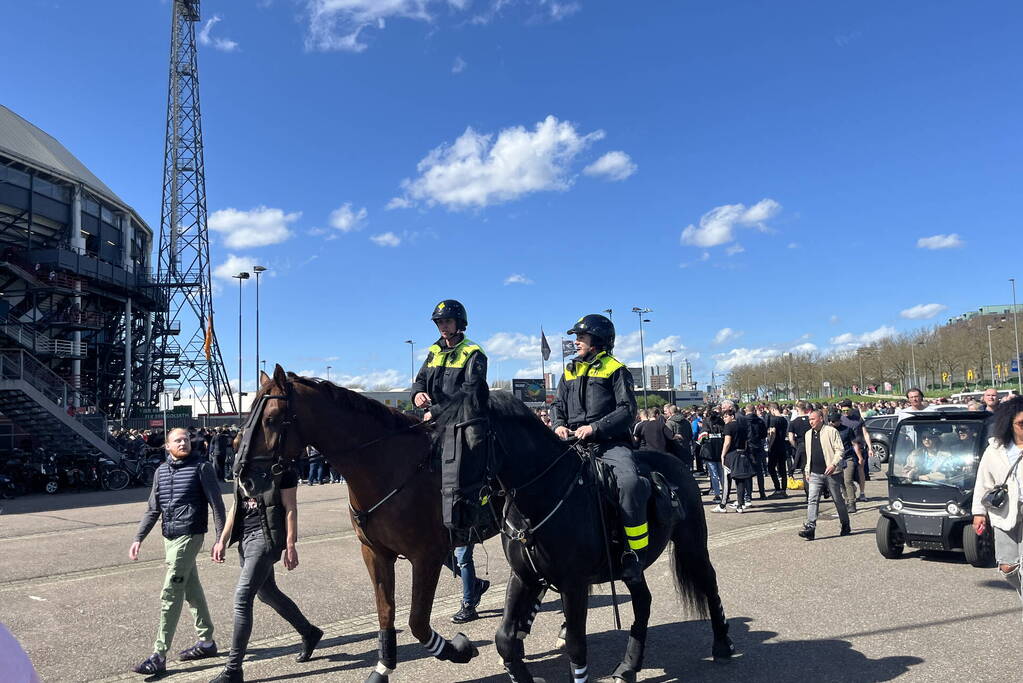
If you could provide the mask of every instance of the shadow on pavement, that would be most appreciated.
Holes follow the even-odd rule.
[[[776,632],[751,630],[749,618],[729,619],[731,637],[736,645],[737,655],[729,662],[715,662],[709,658],[712,639],[709,621],[690,621],[650,627],[644,669],[639,678],[646,683],[666,683],[674,681],[696,681],[711,683],[732,683],[751,680],[769,680],[773,683],[803,683],[807,681],[833,681],[845,683],[878,683],[895,679],[907,673],[911,667],[925,661],[918,657],[897,656],[872,659],[854,649],[849,641],[833,639],[785,641],[769,642],[778,636]],[[590,635],[588,641],[590,678],[609,676],[625,653],[627,632],[606,631]],[[530,672],[551,682],[565,679],[569,669],[568,658],[561,653],[550,650],[534,656],[562,655],[530,664]],[[480,679],[485,683],[504,683],[506,676],[496,675]],[[652,674],[650,670],[665,670],[664,674]]]
[[[80,492],[60,492],[51,495],[43,493],[30,494],[9,500],[5,500],[0,503],[4,515],[30,514],[100,506],[143,503],[149,498],[151,488],[138,486],[140,487],[130,487],[120,491],[98,490],[84,490]],[[233,482],[220,482],[221,493],[229,493],[233,491]]]

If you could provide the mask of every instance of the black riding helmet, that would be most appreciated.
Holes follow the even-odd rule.
[[[602,315],[596,314],[588,314],[579,319],[572,328],[568,330],[566,334],[573,334],[586,333],[597,339],[601,343],[605,346],[606,351],[611,352],[613,349],[615,341],[615,329],[613,324],[610,319]]]
[[[432,313],[431,320],[435,321],[446,318],[456,319],[459,330],[463,330],[467,328],[467,315],[465,307],[459,301],[451,299],[446,299],[437,304]]]

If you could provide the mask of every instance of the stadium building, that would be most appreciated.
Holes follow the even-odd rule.
[[[54,138],[0,104],[0,412],[33,438],[34,445],[52,446],[63,451],[116,453],[106,444],[106,418],[127,417],[134,407],[152,406],[163,379],[151,374],[155,313],[166,309],[166,294],[153,279],[151,259],[153,232],[139,215]]]

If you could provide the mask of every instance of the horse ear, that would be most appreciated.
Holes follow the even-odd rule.
[[[259,383],[261,387],[266,385],[270,383],[271,379],[269,375],[267,375],[265,371],[261,370],[259,376]]]
[[[285,371],[280,365],[276,363],[274,371],[273,380],[279,387],[284,387],[287,382],[287,376]]]

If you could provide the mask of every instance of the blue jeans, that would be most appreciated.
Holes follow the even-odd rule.
[[[723,466],[721,462],[717,461],[706,461],[706,466],[709,472],[712,492],[715,497],[720,497],[722,492],[721,488],[723,476]]]
[[[470,604],[473,602],[476,583],[476,576],[473,558],[473,552],[474,544],[470,544],[466,546],[459,546],[455,548],[454,553],[455,560],[457,564],[457,568],[462,584],[463,595],[462,600],[463,604]]]
[[[309,476],[308,480],[310,484],[315,483],[319,484],[323,482],[325,475],[323,462],[310,462]]]

